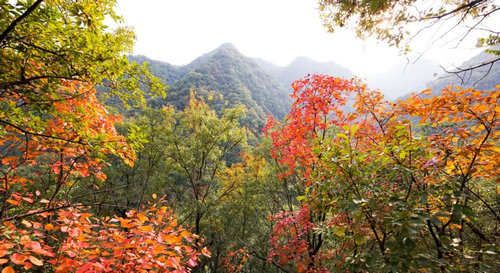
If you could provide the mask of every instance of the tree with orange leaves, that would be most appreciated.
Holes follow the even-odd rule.
[[[133,42],[133,33],[124,27],[110,32],[102,21],[107,17],[120,20],[113,10],[116,1],[38,1],[2,1],[0,12],[0,257],[2,273],[25,271],[52,272],[150,272],[188,272],[197,265],[200,256],[210,254],[196,243],[203,240],[181,227],[169,209],[156,201],[127,212],[125,216],[100,218],[91,214],[90,207],[110,205],[99,203],[80,203],[74,200],[73,190],[89,187],[86,182],[91,178],[98,180],[107,179],[102,169],[110,156],[120,157],[126,164],[133,165],[135,154],[125,138],[117,133],[115,126],[122,118],[111,115],[97,98],[96,85],[103,84],[109,88],[109,94],[120,96],[125,106],[144,104],[143,92],[140,88],[142,82],[150,86],[153,95],[164,95],[165,87],[147,71],[146,67],[128,63],[125,57]]]
[[[483,91],[450,87],[433,97],[428,90],[396,103],[387,102],[379,92],[369,90],[357,80],[346,80],[320,75],[314,75],[294,83],[295,102],[286,123],[281,124],[271,119],[267,125],[267,135],[274,141],[273,155],[283,167],[282,180],[294,174],[302,178],[305,194],[299,197],[301,209],[289,216],[281,215],[275,216],[276,226],[271,239],[273,250],[269,259],[302,272],[344,271],[383,272],[442,272],[471,271],[494,272],[498,267],[498,222],[499,208],[496,201],[499,193],[498,179],[499,149],[498,145],[499,107],[499,90]],[[299,254],[286,251],[289,242],[300,242],[306,249]],[[353,112],[345,111],[343,106],[354,96]],[[309,225],[299,225],[299,221],[308,221]]]

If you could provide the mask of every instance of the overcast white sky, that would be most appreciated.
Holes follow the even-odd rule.
[[[228,42],[233,43],[245,56],[261,58],[279,65],[285,66],[298,56],[307,56],[319,62],[333,61],[349,69],[359,76],[381,73],[388,70],[400,60],[397,49],[388,47],[383,43],[372,40],[362,41],[355,37],[353,33],[347,30],[340,31],[334,34],[328,34],[322,26],[315,0],[184,0],[180,1],[168,0],[118,0],[117,12],[124,16],[126,24],[135,28],[137,39],[134,53],[145,55],[151,58],[178,65],[186,64],[201,55],[214,49],[223,43]],[[453,64],[458,65],[465,60],[478,53],[478,51],[469,49],[462,51],[443,50],[438,46],[424,55],[433,62],[445,65]]]

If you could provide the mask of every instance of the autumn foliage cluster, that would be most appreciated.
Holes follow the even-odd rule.
[[[110,116],[102,104],[97,101],[94,89],[72,82],[62,81],[56,97],[49,97],[53,114],[42,117],[30,115],[17,119],[16,113],[11,114],[4,128],[2,160],[2,191],[5,201],[1,209],[2,217],[0,244],[0,262],[4,267],[4,273],[22,269],[27,270],[33,267],[52,268],[57,272],[72,272],[76,267],[78,272],[141,272],[155,269],[160,271],[183,272],[196,265],[201,252],[194,241],[199,237],[180,227],[171,211],[160,203],[151,204],[142,211],[128,211],[125,218],[117,217],[97,218],[87,211],[89,206],[58,198],[61,192],[78,185],[81,179],[92,176],[103,181],[107,176],[100,170],[108,155],[120,156],[128,164],[133,165],[135,155],[123,137],[116,133],[115,124],[120,121],[118,116]],[[3,103],[14,105],[17,98],[3,98]],[[204,255],[210,255],[203,248]]]
[[[314,75],[294,83],[294,106],[284,124],[270,118],[266,131],[273,142],[272,155],[282,167],[281,179],[298,178],[304,187],[304,194],[300,197],[300,211],[275,215],[276,226],[271,237],[272,250],[269,258],[284,266],[294,264],[299,272],[322,272],[324,267],[341,270],[373,272],[382,269],[386,271],[494,271],[498,266],[498,210],[495,203],[500,193],[498,132],[500,109],[498,105],[500,90],[482,91],[450,87],[436,94],[427,90],[396,103],[387,102],[379,92],[369,90],[357,80],[347,80],[321,75]]]
[[[125,104],[141,104],[129,94],[141,95],[139,78],[146,83],[156,81],[146,73],[139,77],[141,67],[128,64],[123,55],[131,41],[131,32],[122,28],[110,33],[102,23],[105,16],[120,20],[112,11],[114,1],[84,1],[79,3],[70,1],[23,1],[16,4],[2,1],[0,15],[0,130],[0,262],[2,273],[27,271],[32,272],[148,272],[152,270],[160,272],[188,272],[197,265],[201,255],[209,256],[209,252],[198,244],[203,240],[178,224],[174,213],[165,205],[165,201],[151,198],[149,203],[134,210],[127,208],[126,214],[112,217],[99,214],[95,208],[103,204],[78,202],[91,191],[99,189],[98,182],[108,179],[102,168],[108,165],[110,158],[116,158],[130,166],[134,165],[136,154],[124,137],[118,133],[115,126],[121,123],[121,117],[110,113],[97,97],[95,86],[106,76],[110,92],[125,100]],[[86,192],[79,196],[70,193],[74,190]]]

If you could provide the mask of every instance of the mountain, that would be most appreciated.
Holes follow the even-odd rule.
[[[253,59],[258,64],[268,73],[280,81],[285,86],[290,89],[291,83],[310,74],[326,74],[332,76],[348,78],[351,78],[355,75],[349,70],[339,65],[332,61],[324,63],[317,62],[306,57],[298,57],[287,66],[281,67],[260,59]]]
[[[473,69],[456,75],[457,74],[444,73],[435,80],[427,83],[427,88],[431,88],[433,90],[441,90],[450,85],[457,85],[469,88],[474,88],[480,90],[493,90],[500,82],[500,63],[496,61],[492,66],[488,65]],[[499,57],[488,53],[483,52],[463,63],[460,67],[465,68],[473,67],[479,64],[485,63]]]
[[[244,56],[231,44],[224,44],[218,48],[202,56],[185,66],[175,66],[165,63],[148,59],[141,56],[134,56],[129,59],[141,62],[146,62],[150,65],[152,73],[164,81],[169,86],[166,99],[154,99],[149,102],[156,107],[167,104],[173,105],[178,109],[184,108],[190,95],[190,90],[195,90],[197,95],[216,98],[207,102],[217,111],[227,107],[231,107],[239,103],[244,104],[248,111],[244,123],[255,129],[262,128],[269,114],[281,119],[288,113],[291,104],[290,93],[280,82],[267,73],[251,59]],[[222,95],[222,100],[218,95]]]

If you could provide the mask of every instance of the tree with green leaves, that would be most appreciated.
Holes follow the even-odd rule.
[[[107,17],[120,24],[122,19],[114,11],[115,1],[80,1],[64,0],[12,1],[1,0],[0,5],[0,98],[17,97],[16,107],[30,108],[30,111],[47,108],[50,102],[62,99],[62,95],[55,92],[61,84],[62,80],[73,81],[92,86],[103,84],[109,88],[111,94],[117,95],[127,104],[137,105],[145,103],[144,96],[145,92],[141,90],[141,83],[146,83],[153,94],[164,95],[165,88],[158,79],[152,77],[145,66],[129,63],[124,55],[131,52],[134,39],[134,34],[130,28],[122,27],[111,29],[103,22]],[[1,111],[5,114],[13,109],[4,105]],[[3,117],[1,122],[4,126],[9,120]]]
[[[442,29],[434,34],[434,41],[450,36],[449,33],[459,30],[456,40],[457,47],[468,35],[478,35],[477,47],[485,47],[487,52],[493,55],[491,59],[471,67],[465,67],[453,72],[462,72],[468,69],[472,69],[482,66],[490,66],[499,60],[500,51],[497,47],[500,43],[499,30],[497,24],[491,21],[500,7],[496,1],[488,0],[442,1],[423,1],[409,0],[403,1],[387,0],[353,1],[319,0],[320,15],[328,31],[332,32],[340,28],[353,28],[359,38],[375,37],[380,40],[387,42],[389,45],[399,47],[405,52],[410,51],[410,41],[427,29]]]
[[[129,64],[125,56],[130,51],[133,41],[133,32],[126,28],[108,29],[104,22],[107,17],[119,20],[113,11],[115,1],[28,0],[6,1],[0,2],[0,178],[0,260],[2,273],[25,272],[72,272],[76,269],[88,272],[116,272],[152,270],[175,272],[185,272],[196,266],[200,255],[209,253],[195,244],[203,240],[179,226],[171,210],[166,207],[161,199],[135,210],[129,210],[120,217],[97,218],[88,209],[97,203],[84,203],[76,201],[75,190],[85,189],[89,180],[106,180],[106,175],[101,171],[110,156],[117,156],[127,164],[132,165],[136,154],[114,127],[122,121],[120,116],[110,114],[99,99],[95,86],[103,84],[109,87],[110,94],[119,96],[125,106],[145,104],[144,92],[140,89],[142,82],[149,86],[152,94],[164,95],[164,86],[147,72],[147,67]]]

